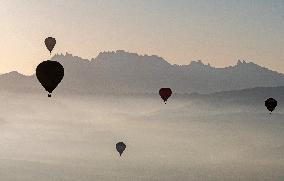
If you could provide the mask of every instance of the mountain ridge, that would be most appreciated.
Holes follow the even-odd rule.
[[[275,87],[284,85],[284,74],[280,73],[258,65],[252,62],[248,62],[239,60],[236,65],[223,68],[219,68],[213,67],[209,64],[205,65],[201,60],[193,61],[187,65],[183,65],[171,64],[161,57],[154,55],[140,55],[136,53],[130,53],[123,50],[108,52],[101,52],[97,57],[90,60],[79,57],[68,53],[64,54],[57,54],[53,56],[51,60],[55,60],[61,63],[64,67],[65,71],[65,75],[62,82],[55,91],[72,90],[77,92],[86,93],[98,92],[99,93],[151,93],[156,92],[162,87],[171,87],[176,93],[188,93],[197,92],[203,94],[224,91],[237,90],[258,87]],[[35,75],[27,76],[12,70],[12,72],[0,75],[0,82],[11,86],[12,83],[5,83],[5,81],[16,81],[19,85],[24,84],[32,89],[35,85],[37,81]],[[27,83],[29,78],[31,83]]]
[[[184,67],[193,66],[197,67],[198,66],[202,66],[214,69],[229,69],[234,68],[238,66],[243,66],[241,65],[248,64],[253,65],[273,72],[284,75],[284,74],[270,69],[259,65],[249,61],[248,62],[244,60],[242,61],[240,60],[239,59],[235,65],[231,65],[226,67],[217,67],[211,66],[211,64],[210,63],[206,64],[203,63],[202,60],[193,60],[188,64],[171,64],[165,60],[165,59],[156,55],[150,55],[144,54],[146,55],[142,55],[135,53],[130,53],[126,51],[122,50],[118,50],[116,51],[108,51],[100,52],[96,58],[91,58],[90,60],[85,58],[82,58],[80,57],[67,52],[66,51],[65,55],[62,53],[58,54],[58,53],[54,55],[51,59],[51,60],[63,57],[65,58],[69,58],[74,62],[79,61],[81,62],[82,61],[86,63],[93,63],[101,59],[101,57],[104,57],[110,55],[126,54],[133,55],[141,57],[154,58],[160,59],[164,62],[169,65],[180,67]],[[17,73],[24,76],[29,77],[34,75],[35,74],[30,75],[26,75],[19,72],[15,70],[9,72],[0,74],[0,76],[3,75],[11,73]]]

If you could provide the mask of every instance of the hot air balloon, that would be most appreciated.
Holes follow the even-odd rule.
[[[170,88],[162,88],[159,90],[159,94],[165,103],[165,105],[167,100],[172,94],[172,92]]]
[[[123,152],[126,148],[126,146],[123,142],[119,142],[116,144],[116,148],[120,155],[121,156]]]
[[[45,39],[45,44],[47,48],[50,52],[51,55],[51,52],[55,46],[56,42],[56,39],[52,37],[49,37]]]
[[[270,112],[271,115],[272,111],[274,111],[274,109],[275,109],[277,105],[277,101],[273,98],[268,98],[265,102],[266,109],[267,108]]]
[[[44,61],[39,64],[36,69],[36,76],[39,81],[41,84],[45,89],[45,90],[49,92],[48,97],[52,97],[51,96],[52,91],[56,88],[59,83],[60,83],[64,76],[64,69],[62,65],[58,62],[57,61],[53,61],[47,60],[48,61]]]

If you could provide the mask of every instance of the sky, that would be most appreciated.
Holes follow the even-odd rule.
[[[238,59],[250,61],[277,71],[284,73],[284,0],[174,0],[51,0],[0,0],[0,20],[1,24],[0,33],[0,46],[1,50],[0,57],[0,73],[15,71],[28,75],[33,74],[36,67],[40,62],[51,58],[44,44],[44,39],[49,36],[55,37],[58,41],[52,53],[68,53],[89,59],[94,58],[102,51],[124,50],[140,54],[157,55],[162,57],[172,64],[188,64],[193,60],[201,60],[216,67],[224,67],[236,64]]]

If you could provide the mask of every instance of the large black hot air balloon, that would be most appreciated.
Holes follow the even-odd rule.
[[[120,155],[121,156],[123,152],[126,148],[126,146],[123,142],[119,142],[116,144],[116,148]]]
[[[267,108],[271,113],[269,114],[273,113],[271,112],[274,111],[274,109],[275,109],[277,105],[277,101],[273,98],[268,98],[265,102],[266,109]]]
[[[45,44],[51,55],[51,52],[55,46],[56,44],[56,39],[52,37],[49,37],[45,39]]]
[[[165,103],[165,105],[167,100],[172,94],[172,92],[170,88],[162,88],[159,90],[159,94]]]
[[[52,97],[51,96],[52,91],[56,88],[59,83],[60,83],[64,76],[64,69],[62,65],[58,62],[57,61],[53,61],[47,60],[48,61],[44,61],[39,64],[36,69],[36,74],[37,78],[41,84],[45,89],[45,90],[49,92],[48,97]]]

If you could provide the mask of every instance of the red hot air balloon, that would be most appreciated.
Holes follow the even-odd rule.
[[[52,51],[56,44],[56,39],[52,37],[49,37],[45,39],[45,44],[47,48],[50,52],[51,55],[51,51]]]
[[[165,103],[165,105],[167,100],[172,94],[172,92],[170,88],[162,88],[159,90],[159,94]]]

